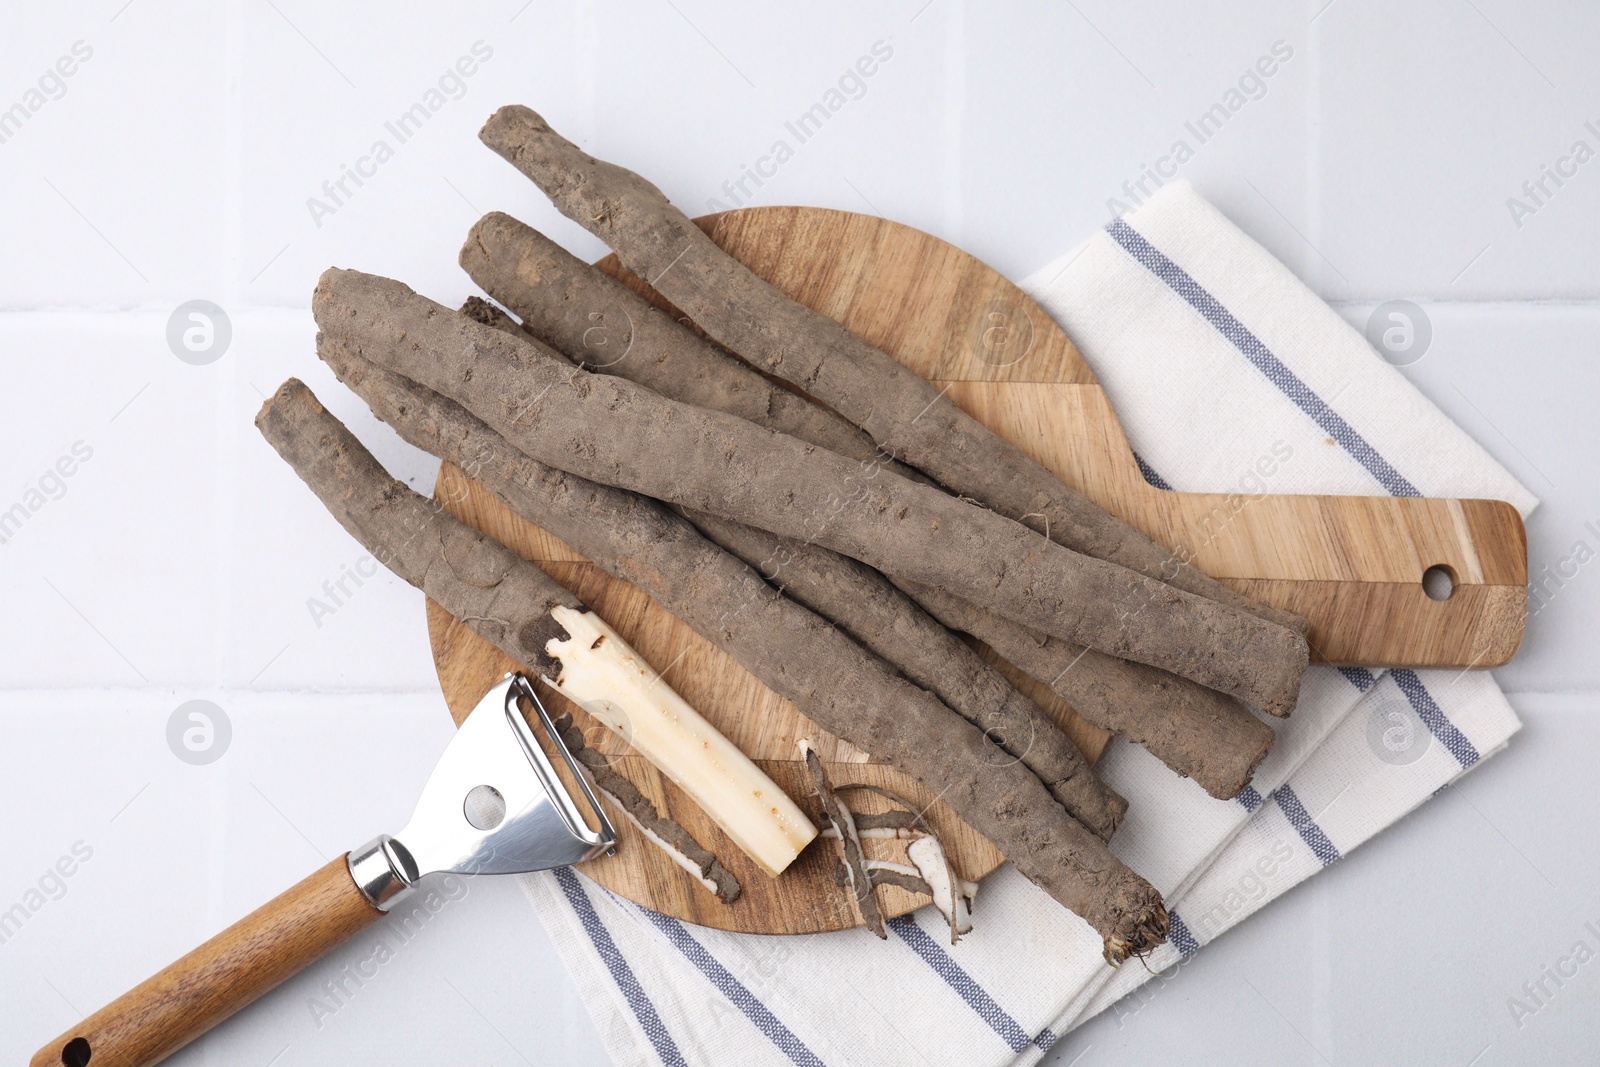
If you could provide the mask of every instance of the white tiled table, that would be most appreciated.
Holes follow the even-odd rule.
[[[808,204],[882,213],[945,237],[1019,278],[1107,221],[1108,203],[1183,140],[1194,150],[1179,171],[1360,326],[1380,301],[1408,297],[1426,307],[1435,337],[1408,375],[1546,501],[1528,527],[1535,571],[1585,543],[1600,550],[1594,409],[1600,383],[1600,159],[1562,165],[1578,139],[1600,152],[1600,10],[1574,0],[1531,7],[1506,1],[1176,4],[819,4],[785,15],[714,2],[397,4],[385,15],[296,0],[101,0],[80,5],[8,4],[0,48],[0,111],[0,510],[42,500],[0,548],[1,910],[22,899],[61,857],[90,852],[0,948],[0,1058],[16,1063],[59,1030],[322,861],[399,820],[449,731],[428,655],[419,593],[382,574],[319,620],[306,605],[362,555],[256,436],[250,417],[287,374],[303,375],[411,483],[427,490],[433,465],[379,428],[314,360],[308,299],[316,274],[331,263],[393,274],[446,303],[470,292],[454,253],[481,211],[511,210],[587,256],[600,248],[474,138],[481,120],[502,102],[528,102],[594,151],[634,165],[694,212],[716,199],[879,41],[893,54],[748,202]],[[1520,658],[1497,674],[1528,724],[1510,750],[1436,802],[1056,1047],[1052,1063],[1505,1063],[1577,1062],[1590,1052],[1600,1007],[1600,963],[1589,963],[1519,1028],[1506,1003],[1600,919],[1593,825],[1600,663],[1593,654],[1600,567],[1583,567],[1533,620]],[[604,1056],[567,977],[515,887],[483,883],[448,909],[320,1026],[308,999],[349,960],[335,955],[174,1063],[592,1063]],[[190,767],[167,750],[167,715],[192,697],[222,705],[234,732],[224,759]],[[164,334],[174,307],[203,297],[226,309],[233,339],[222,359],[200,367],[175,359]],[[1280,41],[1292,54],[1204,144],[1188,128]],[[444,103],[402,144],[387,127],[437,88]],[[371,175],[332,197],[322,187],[359,165]],[[1571,175],[1529,197],[1545,166]],[[381,165],[360,162],[382,138],[394,151]]]

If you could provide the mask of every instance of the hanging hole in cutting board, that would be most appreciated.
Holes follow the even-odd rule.
[[[481,831],[490,831],[499,826],[506,814],[506,804],[502,795],[494,787],[487,785],[478,785],[467,793],[464,803],[464,811],[467,821],[475,828]]]
[[[62,1063],[68,1067],[85,1067],[89,1064],[92,1054],[89,1042],[81,1037],[75,1037],[63,1047],[61,1055]]]
[[[1450,599],[1454,591],[1456,579],[1453,570],[1445,565],[1435,565],[1427,569],[1422,576],[1422,583],[1424,591],[1429,598],[1435,601],[1444,601]]]

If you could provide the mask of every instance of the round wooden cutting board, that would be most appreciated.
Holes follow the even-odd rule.
[[[761,208],[700,219],[717,243],[789,295],[838,319],[929,379],[954,383],[1092,384],[1093,379],[1062,331],[1016,287],[970,255],[917,230],[870,216],[805,208]],[[814,738],[833,782],[878,784],[924,806],[960,874],[976,881],[1003,862],[1001,854],[915,781],[822,731],[735,662],[628,583],[611,578],[554,537],[511,513],[499,500],[447,463],[441,470],[434,496],[448,511],[537,563],[606,619],[695,707],[752,758],[814,817],[820,811],[796,752],[796,739]],[[558,695],[547,690],[551,712],[570,711],[586,736],[655,802],[715,853],[740,881],[744,894],[731,906],[721,904],[614,809],[608,809],[622,839],[616,855],[587,862],[579,871],[623,896],[684,921],[735,931],[775,934],[830,931],[858,924],[847,892],[835,885],[835,844],[819,838],[776,880],[763,874],[686,798],[622,741]],[[458,722],[516,662],[429,601],[427,620],[443,692]],[[1051,422],[1049,393],[1021,385],[1013,403],[1001,394],[986,398],[1004,427],[1029,433],[1031,447],[1065,446],[1069,441],[1044,433]],[[1057,719],[1092,759],[1098,757],[1108,738],[1041,685],[1019,676],[1022,687]],[[887,885],[877,890],[885,916],[901,915],[929,901]],[[905,862],[903,842],[869,840],[872,856]],[[885,810],[873,794],[858,790],[845,796],[859,811]],[[600,264],[666,307],[665,302],[609,259]]]
[[[855,331],[938,386],[966,411],[1048,467],[1066,483],[1237,590],[1308,618],[1313,659],[1376,666],[1494,666],[1510,660],[1526,623],[1527,551],[1520,515],[1506,502],[1405,497],[1336,497],[1175,492],[1155,488],[1143,476],[1102,389],[1064,332],[1020,290],[972,256],[927,234],[880,218],[810,208],[755,208],[698,220],[717,243],[779,289]],[[817,809],[796,756],[796,739],[813,738],[835,783],[879,784],[925,805],[962,876],[976,881],[1003,861],[999,853],[917,784],[826,733],[628,583],[613,580],[446,464],[434,495],[447,510],[538,563],[608,620],[688,700],[814,815]],[[733,871],[745,889],[737,904],[724,906],[619,817],[624,843],[617,856],[585,863],[582,872],[631,900],[688,921],[741,932],[814,933],[856,924],[851,902],[834,884],[834,845],[819,839],[777,880],[764,876],[689,802],[618,739],[575,711],[591,742]],[[458,721],[515,663],[429,602],[427,620],[444,693]],[[981,648],[1095,760],[1109,739],[1044,688]],[[927,902],[895,887],[883,887],[879,902],[890,917]],[[1446,600],[1432,600],[1422,582],[1429,569],[1444,570],[1455,584]],[[599,264],[665,308],[667,304],[609,258]],[[903,861],[903,845],[872,840],[873,856]],[[849,794],[863,810],[879,810],[868,792]],[[625,354],[631,338],[606,338]]]

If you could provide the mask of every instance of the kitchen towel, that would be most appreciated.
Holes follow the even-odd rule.
[[[887,944],[861,930],[797,937],[736,935],[683,924],[615,896],[568,869],[526,877],[522,882],[588,1003],[610,1054],[618,1064],[1025,1064],[1035,1062],[1073,1027],[1103,1010],[1129,1011],[1135,989],[1400,818],[1505,745],[1519,722],[1487,672],[1316,668],[1308,671],[1299,704],[1249,788],[1232,802],[1213,799],[1135,746],[1114,741],[1099,769],[1131,806],[1112,848],[1164,893],[1173,917],[1170,938],[1143,966],[1105,967],[1097,933],[1006,866],[982,882],[973,932],[951,947],[943,920],[929,908],[893,921]],[[1194,491],[1422,495],[1504,499],[1526,515],[1538,501],[1283,266],[1180,181],[1021,284],[1069,333],[1105,387],[1148,481]]]

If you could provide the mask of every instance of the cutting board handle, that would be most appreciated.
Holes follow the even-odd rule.
[[[345,856],[341,856],[47,1044],[29,1062],[35,1067],[146,1067],[162,1060],[317,959],[384,914],[370,904],[352,879]]]

